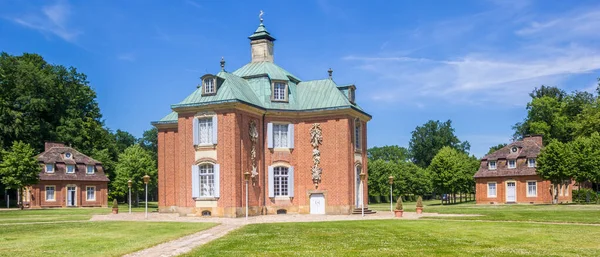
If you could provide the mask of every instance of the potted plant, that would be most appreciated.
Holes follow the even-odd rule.
[[[395,217],[397,217],[399,218],[403,216],[403,208],[402,197],[400,196],[397,201],[394,212],[395,213]]]
[[[422,214],[423,208],[422,197],[420,196],[419,195],[416,203],[416,210],[417,214]]]
[[[113,202],[112,210],[112,214],[118,214],[118,203],[116,199],[114,199]]]

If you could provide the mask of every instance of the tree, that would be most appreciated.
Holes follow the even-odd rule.
[[[600,135],[596,132],[590,137],[580,137],[570,143],[568,147],[572,149],[573,157],[572,163],[573,163],[572,175],[574,180],[580,184],[588,181],[597,183],[600,182]]]
[[[153,128],[148,130],[144,131],[142,138],[139,140],[142,147],[143,148],[148,151],[152,153],[155,159],[157,160],[158,142],[158,130],[157,128]]]
[[[490,154],[506,146],[508,144],[504,143],[500,143],[502,144],[499,144],[495,146],[490,147],[488,153],[486,154]]]
[[[406,148],[395,145],[390,145],[392,146],[374,147],[368,149],[368,157],[370,161],[378,160],[380,159],[386,161],[407,161],[409,158],[409,152]]]
[[[13,142],[13,144],[10,151],[2,150],[1,155],[3,160],[0,164],[0,182],[10,189],[18,189],[20,200],[19,206],[23,209],[23,188],[38,183],[40,170],[41,169],[40,165],[36,159],[34,149],[29,145],[20,141]]]
[[[15,141],[22,141],[32,146],[37,153],[43,150],[45,140],[60,141],[70,144],[85,154],[89,154],[95,149],[102,149],[108,144],[109,134],[101,120],[100,110],[96,101],[96,94],[90,86],[85,74],[79,72],[73,67],[68,68],[58,65],[49,64],[39,55],[26,53],[20,56],[13,56],[3,52],[0,55],[0,146],[7,147]]]
[[[132,179],[132,193],[136,196],[134,201],[137,205],[139,197],[139,192],[144,190],[143,175],[149,175],[151,179],[148,188],[149,191],[153,190],[157,183],[157,168],[156,163],[151,154],[139,145],[134,145],[127,148],[124,152],[119,155],[119,157],[115,172],[116,174],[115,179],[112,184],[113,184],[114,192],[113,197],[122,197],[126,195],[128,191],[128,186],[127,181]]]
[[[120,153],[124,152],[126,148],[135,144],[136,144],[137,140],[133,135],[128,132],[117,129],[116,133],[114,134],[117,151]]]
[[[432,160],[439,150],[446,146],[448,146],[463,152],[468,152],[470,148],[470,144],[466,141],[462,142],[454,135],[454,130],[451,125],[451,120],[444,122],[430,120],[422,126],[417,126],[412,133],[412,137],[409,143],[410,152],[414,163],[423,168],[427,168]]]
[[[561,142],[557,140],[553,140],[543,149],[537,159],[537,166],[536,173],[542,178],[551,182],[555,188],[554,189],[554,203],[556,203],[558,199],[558,186],[563,184],[565,181],[570,180],[573,174],[573,154],[567,144]]]
[[[473,176],[479,167],[479,163],[474,156],[469,157],[468,155],[448,146],[444,146],[433,159],[428,169],[431,173],[433,186],[438,193],[452,193],[453,196],[457,193],[469,193],[473,191],[474,181]]]

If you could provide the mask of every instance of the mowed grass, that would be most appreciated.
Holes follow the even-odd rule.
[[[248,225],[225,236],[196,249],[184,256],[600,256],[600,227],[577,225],[556,225],[523,223],[422,220],[372,220],[366,221],[321,222],[311,223],[281,223]],[[575,235],[583,235],[578,241]]]
[[[151,222],[81,222],[75,223],[38,224],[28,225],[0,225],[0,256],[120,256],[124,254],[147,248],[160,243],[171,240],[209,228],[216,224],[211,223]]]
[[[424,201],[424,212],[432,212],[446,214],[478,214],[483,216],[471,217],[435,217],[431,219],[449,219],[472,220],[514,221],[543,222],[572,223],[577,223],[600,224],[600,205],[572,205],[574,204],[542,205],[521,204],[513,205],[475,205],[474,202],[446,205],[441,205],[439,201]],[[387,204],[370,204],[369,208],[381,211],[389,211],[389,203]],[[415,211],[415,203],[404,203],[404,211]]]

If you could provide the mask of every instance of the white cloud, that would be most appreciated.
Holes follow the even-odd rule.
[[[10,18],[16,23],[28,28],[37,30],[43,33],[51,33],[69,42],[74,42],[81,33],[81,32],[69,28],[68,20],[71,13],[70,7],[66,1],[56,1],[54,4],[42,7],[41,10],[18,17]]]
[[[435,55],[427,51],[421,51],[404,55],[392,54],[381,49],[379,54],[352,54],[342,58],[358,69],[370,74],[368,83],[373,83],[370,98],[373,102],[418,103],[440,99],[453,103],[468,104],[499,103],[511,105],[521,105],[529,99],[527,93],[537,86],[544,85],[558,85],[569,77],[600,70],[600,51],[597,47],[597,41],[600,29],[600,8],[588,10],[577,10],[544,22],[536,20],[536,16],[524,17],[512,23],[505,17],[513,17],[514,13],[500,13],[493,11],[425,26],[425,34],[416,35],[421,41],[397,45],[386,43],[386,50],[396,47],[401,49],[393,49],[399,52],[407,48],[413,48],[421,42],[426,42]],[[556,29],[572,27],[576,32],[556,34]],[[443,31],[456,27],[463,29],[449,33]],[[560,37],[560,40],[539,40],[547,37]],[[488,31],[496,34],[492,37],[488,37]],[[444,52],[438,49],[449,49],[453,52]],[[430,56],[443,56],[438,59],[424,56]],[[524,19],[530,20],[523,27]],[[472,24],[483,24],[478,26]]]

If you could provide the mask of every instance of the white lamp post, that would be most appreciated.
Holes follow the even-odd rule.
[[[364,217],[364,186],[364,181],[366,177],[366,175],[363,170],[363,172],[359,174],[361,182],[360,189],[361,205],[361,209],[362,217]]]
[[[390,211],[393,212],[393,182],[394,178],[393,176],[389,176],[389,180],[390,188]]]
[[[128,199],[129,207],[129,213],[130,215],[132,210],[131,209],[132,204],[131,206],[131,194],[132,180],[128,180],[127,184],[128,182],[129,193],[128,197],[129,201]]]
[[[147,175],[146,174],[143,178],[145,185],[145,217],[147,220],[148,216],[148,185],[150,177]]]
[[[248,203],[249,195],[248,197],[249,188],[248,190],[249,184],[250,172],[245,172],[244,175],[245,184],[246,188],[245,207],[245,218],[247,221],[248,217]]]

